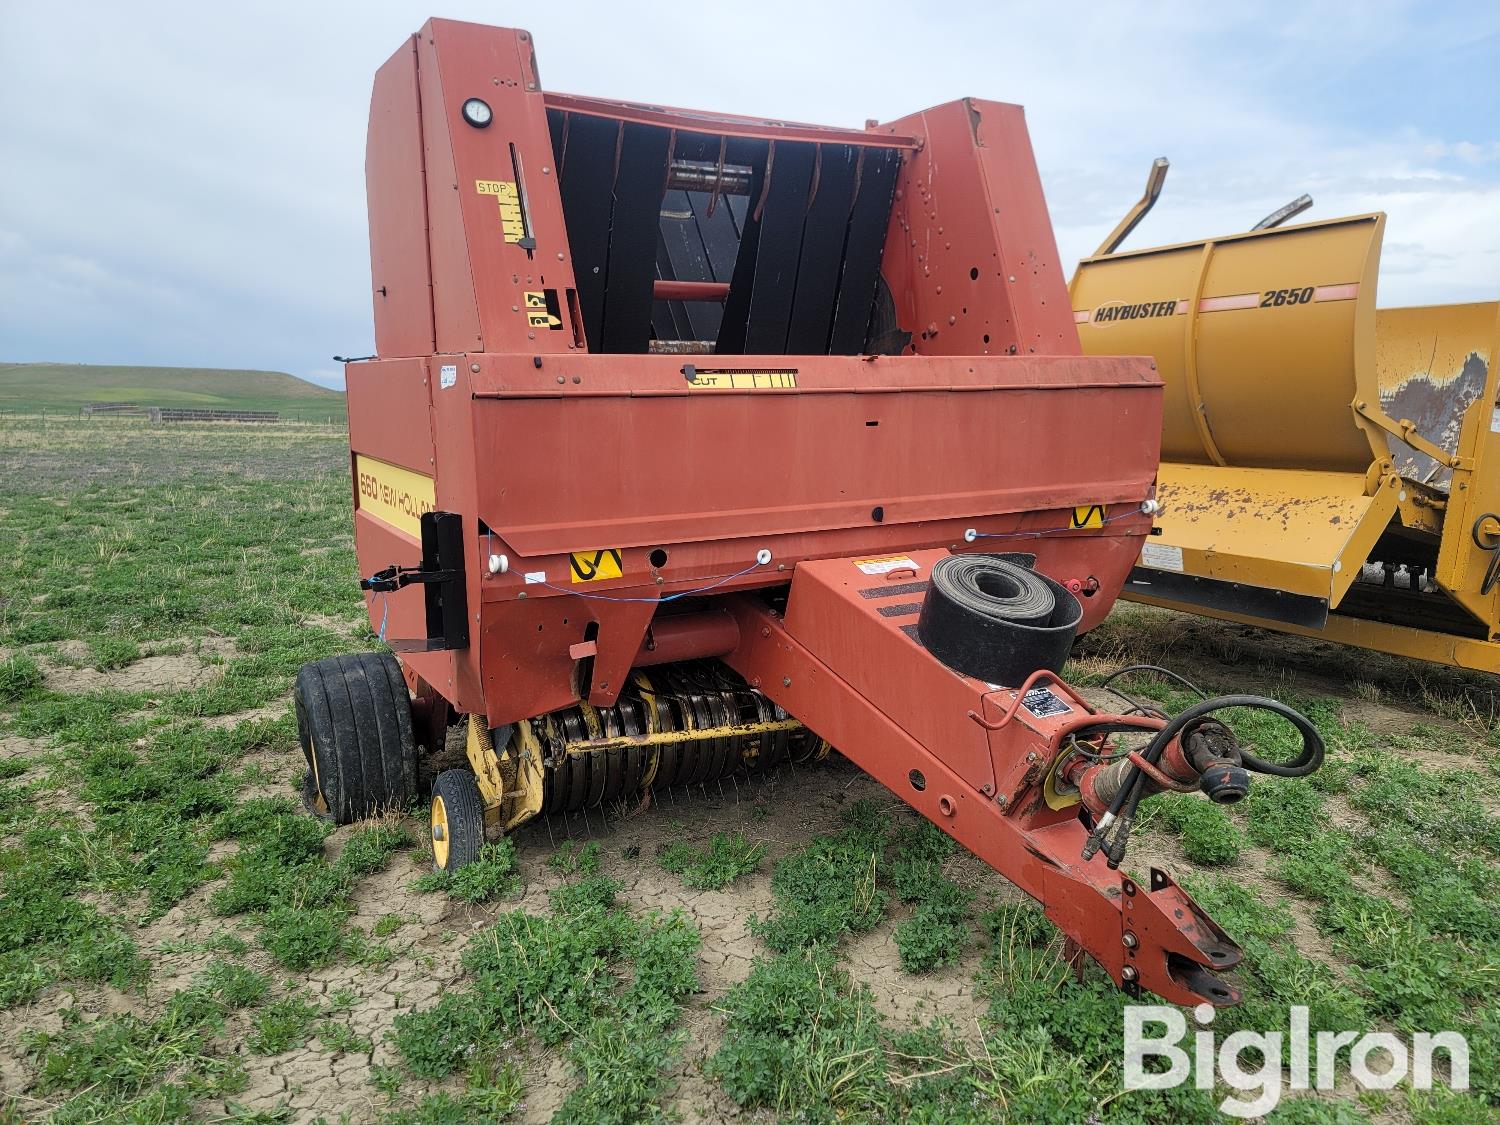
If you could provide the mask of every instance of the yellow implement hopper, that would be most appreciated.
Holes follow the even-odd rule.
[[[1086,354],[1154,355],[1166,389],[1157,525],[1124,592],[1134,600],[1474,669],[1500,673],[1500,364],[1500,302],[1376,310],[1376,280],[1385,215],[1372,214],[1254,231],[1201,242],[1098,255],[1082,262],[1070,287],[1075,318]]]

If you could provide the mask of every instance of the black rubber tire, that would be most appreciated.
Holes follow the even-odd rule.
[[[964,554],[947,556],[934,564],[916,628],[923,645],[942,662],[961,673],[997,686],[1018,687],[1037,669],[1058,673],[1067,657],[1083,614],[1081,604],[1068,590],[1050,578],[1005,555]]]
[[[433,782],[432,801],[442,800],[446,816],[448,841],[447,863],[441,866],[434,851],[434,867],[438,870],[454,871],[476,860],[484,843],[483,801],[474,776],[469,770],[454,769],[442,771]]]
[[[410,698],[397,661],[389,652],[343,655],[304,665],[298,673],[294,696],[299,740],[309,768],[303,786],[304,803],[316,814],[343,825],[395,808],[407,809],[417,794],[417,753],[413,733]]]

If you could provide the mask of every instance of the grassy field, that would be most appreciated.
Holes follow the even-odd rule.
[[[1121,997],[1096,969],[1075,980],[1054,931],[1022,896],[842,760],[703,791],[658,794],[641,807],[533,824],[453,879],[432,877],[420,818],[395,816],[335,830],[301,813],[295,800],[303,769],[287,692],[301,662],[374,645],[356,586],[345,439],[336,427],[199,428],[0,418],[0,906],[0,1122],[33,1121],[721,1121],[1215,1121],[1224,1089],[1121,1093]],[[1342,1067],[1335,1088],[1284,1100],[1273,1122],[1492,1121],[1500,1104],[1500,713],[1491,681],[1125,605],[1081,643],[1069,673],[1086,685],[1128,661],[1167,663],[1211,691],[1260,690],[1304,705],[1329,740],[1329,763],[1312,783],[1258,779],[1251,799],[1227,812],[1196,797],[1157,803],[1126,867],[1168,866],[1245,946],[1243,1007],[1220,1013],[1214,1030],[1284,1028],[1290,1003],[1309,1006],[1313,1029],[1463,1030],[1474,1051],[1469,1094],[1359,1091]],[[1179,708],[1189,696],[1150,679],[1129,689]],[[1265,749],[1285,736],[1245,719],[1241,732]]]
[[[144,408],[151,406],[235,410],[276,410],[286,419],[330,423],[343,421],[347,412],[344,395],[285,373],[266,371],[44,363],[38,364],[0,363],[0,412],[61,413],[76,415],[80,407],[91,402],[132,402]]]

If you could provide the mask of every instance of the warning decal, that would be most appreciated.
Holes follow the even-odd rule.
[[[1035,717],[1043,718],[1071,713],[1072,707],[1049,689],[1044,687],[1035,687],[1026,692],[1022,700],[1023,707]]]
[[[476,180],[476,191],[482,195],[496,196],[504,239],[508,243],[520,243],[525,236],[525,225],[516,183],[512,181],[488,180]]]
[[[525,312],[529,326],[561,331],[562,325],[559,302],[556,289],[547,289],[540,291],[524,291]]]
[[[1184,572],[1184,561],[1182,548],[1168,544],[1156,543],[1148,543],[1143,546],[1140,558],[1141,564],[1146,567],[1177,572]]]
[[[1070,525],[1070,529],[1103,528],[1105,521],[1105,507],[1100,504],[1076,507],[1073,510]]]
[[[622,577],[622,554],[620,549],[606,549],[597,551],[572,553],[570,557],[570,575],[572,583],[600,581]]]
[[[687,381],[689,388],[695,390],[738,390],[797,389],[797,373],[796,369],[755,371],[745,370],[710,370],[696,369]]]
[[[854,565],[862,572],[867,575],[883,575],[900,570],[911,570],[916,571],[921,568],[907,556],[889,556],[888,557],[854,560]]]

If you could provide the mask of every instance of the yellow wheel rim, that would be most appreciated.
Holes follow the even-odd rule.
[[[450,834],[447,814],[443,798],[435,796],[432,801],[430,815],[432,844],[435,863],[439,869],[447,869],[450,851]]]

